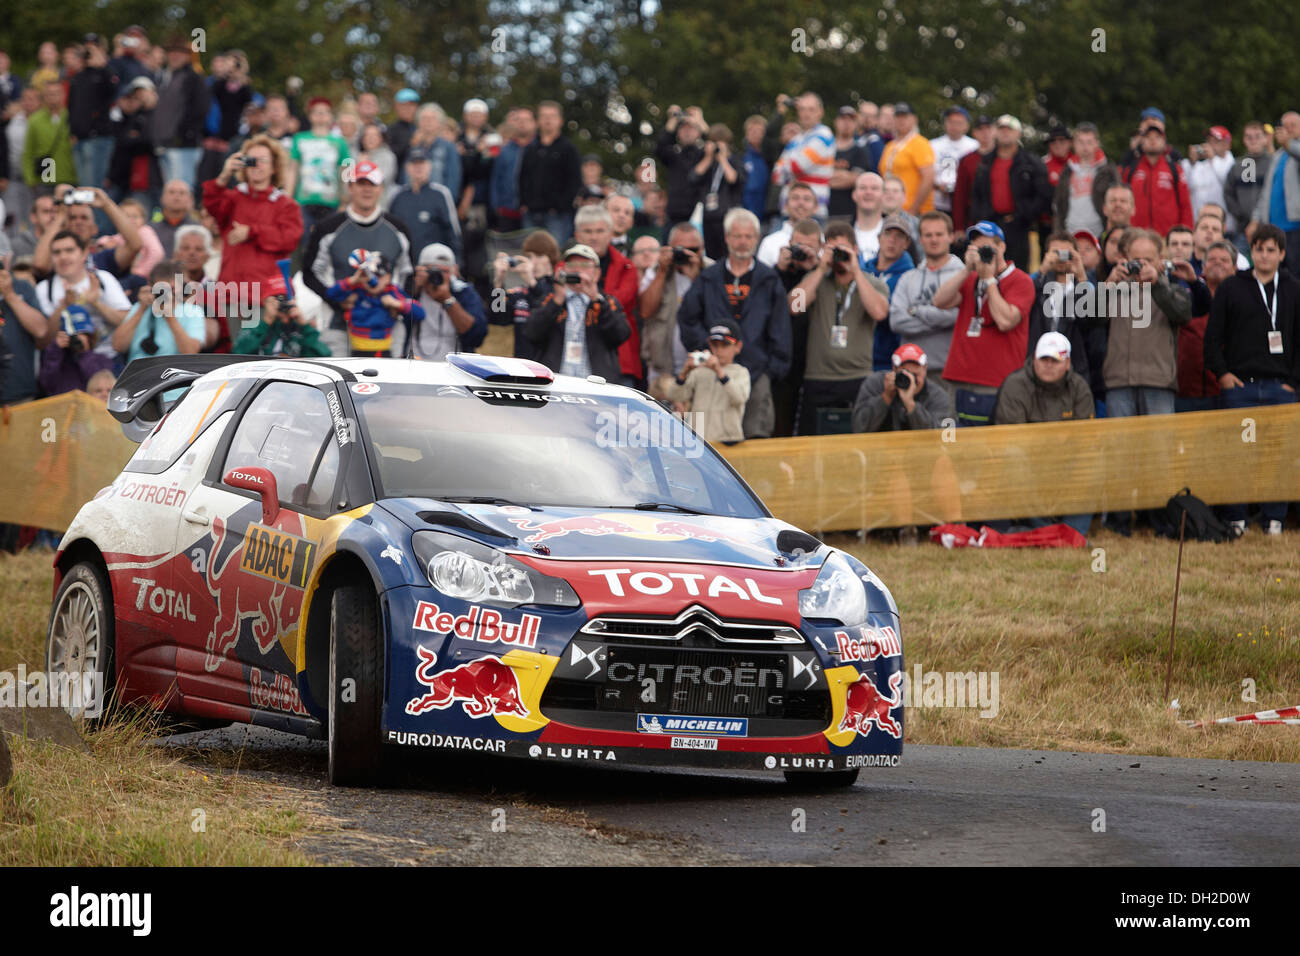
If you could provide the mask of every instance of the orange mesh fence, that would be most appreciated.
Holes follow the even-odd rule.
[[[1023,425],[761,440],[719,449],[777,516],[797,526],[816,532],[1072,514],[1160,507],[1185,485],[1209,504],[1300,499],[1300,404],[1170,415]]]
[[[0,425],[0,521],[55,530],[66,529],[83,503],[115,479],[137,446],[123,435],[120,424],[109,415],[103,404],[84,392],[77,391],[4,409]]]

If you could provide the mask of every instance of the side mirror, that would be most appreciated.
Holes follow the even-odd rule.
[[[272,524],[280,510],[276,477],[267,469],[259,467],[232,468],[224,477],[223,482],[230,487],[254,491],[260,495],[262,503],[264,524]]]

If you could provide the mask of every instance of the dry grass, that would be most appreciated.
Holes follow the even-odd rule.
[[[1189,730],[1176,720],[1221,717],[1300,703],[1300,535],[1290,532],[1277,541],[1254,532],[1232,545],[1189,543],[1185,550],[1171,694],[1182,706],[1176,714],[1162,701],[1178,543],[1140,535],[1131,539],[1100,533],[1085,550],[948,551],[927,543],[912,548],[872,542],[852,549],[890,585],[900,609],[908,670],[999,672],[999,713],[983,720],[975,709],[912,708],[907,712],[907,742],[1096,751],[1192,757],[1300,761],[1300,726],[1239,726]],[[1256,701],[1242,701],[1244,678],[1255,681]],[[1093,547],[1105,549],[1105,572],[1095,572]]]
[[[10,738],[15,778],[0,791],[0,866],[29,865],[63,866],[298,865],[309,861],[293,850],[292,842],[314,823],[298,796],[230,772],[197,768],[186,762],[184,753],[151,745],[159,728],[140,717],[119,719],[87,736],[89,754],[46,743]],[[52,594],[52,554],[0,555],[0,670],[14,670],[20,662],[30,669],[43,668],[45,630]],[[194,810],[203,810],[203,832],[196,832]]]

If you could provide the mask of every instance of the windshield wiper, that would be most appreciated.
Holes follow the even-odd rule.
[[[485,496],[441,496],[439,500],[458,503],[490,504],[501,505],[511,505],[528,508],[530,510],[537,510],[534,506],[521,504],[512,500],[499,497]]]
[[[650,511],[662,509],[667,509],[689,514],[698,515],[713,514],[711,513],[693,509],[673,502],[655,501],[648,501],[635,504],[633,507],[635,510]]]

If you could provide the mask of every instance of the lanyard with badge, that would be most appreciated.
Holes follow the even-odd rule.
[[[576,365],[582,363],[585,347],[585,327],[580,329],[576,338],[570,338],[567,329],[564,343],[565,355],[565,364]],[[571,304],[575,300],[585,323],[585,311],[584,298],[579,295],[566,296],[566,323],[572,321],[574,315]]]
[[[843,321],[845,315],[850,307],[857,283],[852,283],[841,293],[837,292],[838,306],[831,328],[830,345],[833,349],[847,349],[848,328]]]
[[[724,175],[721,163],[715,162],[716,167],[713,179],[709,191],[706,195],[704,201],[704,208],[706,212],[714,212],[718,210],[719,206],[719,202],[718,193],[723,175]]]
[[[1284,350],[1281,331],[1277,327],[1277,301],[1280,295],[1280,285],[1275,274],[1273,281],[1274,294],[1270,304],[1266,288],[1262,282],[1256,280],[1265,302],[1266,308],[1270,308],[1271,316],[1271,327],[1267,334],[1267,340],[1270,354],[1283,354]]]

